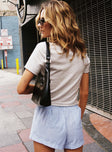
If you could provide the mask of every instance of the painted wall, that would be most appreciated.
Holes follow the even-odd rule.
[[[16,16],[4,16],[0,17],[0,24],[1,22],[0,26],[0,30],[1,28],[4,29],[8,29],[8,33],[9,37],[10,35],[12,36],[13,44],[13,49],[11,50],[7,50],[8,54],[7,58],[8,68],[15,68],[16,66],[16,58],[19,58],[19,65],[21,68],[21,62],[20,49],[19,34],[19,30],[18,17]],[[1,59],[3,59],[3,53],[1,52],[4,52],[0,50],[0,67],[1,65]]]

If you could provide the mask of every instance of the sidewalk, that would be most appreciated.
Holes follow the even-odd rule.
[[[30,99],[32,95],[18,95],[16,91],[17,84],[21,77],[21,75],[17,75],[15,69],[11,69],[1,70],[0,68],[0,152],[34,152],[33,149],[33,144],[31,140],[29,140],[29,136],[35,105]],[[84,148],[83,152],[112,152],[112,120],[110,120],[87,110],[86,109],[85,114],[83,120],[83,124],[84,130],[83,128],[84,136]],[[63,150],[57,150],[54,152],[63,152]]]

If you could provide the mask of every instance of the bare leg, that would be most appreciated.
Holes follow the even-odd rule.
[[[34,144],[34,152],[54,152],[56,150],[52,148],[51,148],[39,143],[35,142],[33,142]]]
[[[64,152],[82,152],[83,150],[83,146],[81,147],[73,150],[67,149],[65,149]]]

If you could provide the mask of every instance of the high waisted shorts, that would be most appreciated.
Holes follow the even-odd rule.
[[[31,131],[30,135],[30,139],[32,139],[32,140],[47,146],[56,149],[76,149],[82,146],[84,141],[83,138],[82,126],[81,117],[81,110],[79,106],[77,105],[73,106],[49,106],[47,107],[37,106],[34,113],[34,117],[33,119]]]

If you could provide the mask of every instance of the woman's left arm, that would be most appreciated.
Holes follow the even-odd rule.
[[[79,102],[79,106],[81,109],[81,117],[82,119],[85,110],[88,98],[89,86],[89,74],[88,73],[84,73],[81,80],[80,87],[80,95],[79,99],[80,97]]]
[[[18,94],[28,94],[33,93],[34,85],[29,83],[31,82],[31,81],[34,76],[35,75],[26,69],[24,72],[22,77],[17,87],[17,90]]]

